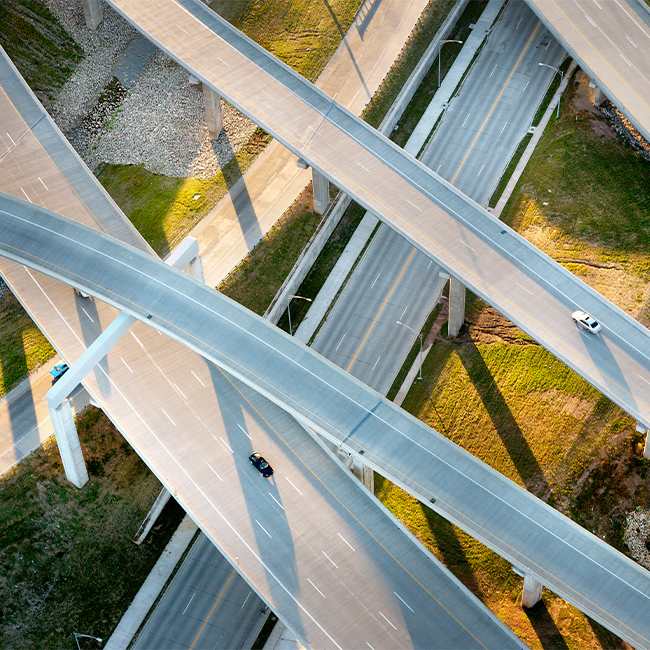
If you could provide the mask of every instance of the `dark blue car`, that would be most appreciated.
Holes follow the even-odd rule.
[[[270,477],[273,473],[273,469],[263,457],[259,453],[255,452],[249,456],[250,462],[255,466],[264,477]]]

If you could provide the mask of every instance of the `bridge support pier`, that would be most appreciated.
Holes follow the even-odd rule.
[[[102,21],[103,17],[100,0],[82,0],[82,4],[86,25],[90,29],[95,30]]]
[[[462,283],[451,275],[449,287],[449,308],[448,331],[448,337],[456,337],[458,334],[464,322],[466,289]]]
[[[223,125],[222,119],[221,102],[220,96],[204,84],[202,84],[202,88],[204,99],[206,115],[206,120],[210,139],[215,139],[218,137]]]
[[[312,180],[314,204],[314,211],[318,214],[324,214],[330,201],[329,187],[329,180],[318,171],[312,167]]]
[[[603,92],[596,84],[592,79],[589,84],[590,87],[595,89],[594,98],[594,106],[598,107],[602,105],[607,99],[607,98]]]
[[[357,459],[352,462],[352,472],[370,492],[374,494],[374,470],[364,464]]]
[[[538,581],[534,578],[525,573],[524,578],[522,597],[522,607],[531,608],[541,600],[542,591],[543,587],[542,583]]]
[[[55,407],[48,403],[48,409],[53,426],[57,444],[61,457],[67,479],[78,488],[82,488],[89,479],[72,412],[70,401],[67,399]]]
[[[636,431],[642,433],[646,435],[643,454],[644,458],[650,459],[650,432],[647,427],[643,424],[637,421],[636,426]]]
[[[312,181],[314,205],[314,212],[318,214],[324,214],[330,201],[329,188],[329,180],[322,174],[319,171],[312,167]],[[309,164],[302,158],[298,158],[297,165],[300,169],[305,169],[309,168]]]

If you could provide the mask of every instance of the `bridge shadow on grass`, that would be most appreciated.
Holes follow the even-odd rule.
[[[218,139],[221,146],[229,153],[230,157],[223,170],[223,174],[240,227],[249,251],[259,242],[263,234],[255,209],[246,184],[243,178],[243,173],[226,133],[222,129]],[[216,140],[212,144],[217,156]]]
[[[495,428],[521,479],[528,489],[532,489],[537,494],[543,495],[547,493],[548,487],[543,471],[524,436],[498,386],[477,347],[473,341],[465,345],[465,349],[459,356]]]
[[[531,608],[522,608],[525,616],[527,616],[541,643],[544,650],[569,650],[569,647],[547,608],[546,603],[542,600]]]
[[[610,650],[623,650],[631,647],[624,642],[623,640],[589,617],[586,618],[595,636],[603,649]]]
[[[301,621],[304,615],[295,601],[287,594],[300,594],[300,588],[293,537],[283,506],[275,475],[268,479],[262,477],[248,462],[248,456],[254,451],[258,451],[268,458],[278,436],[272,428],[283,429],[289,416],[274,406],[265,413],[265,421],[249,401],[252,390],[222,371],[216,365],[207,362],[212,382],[219,405],[219,415],[223,424],[213,431],[213,437],[219,438],[219,431],[223,432],[235,458],[238,481],[244,497],[245,505],[240,514],[241,518],[248,516],[250,529],[254,536],[254,542],[249,544],[260,559],[264,569],[268,596],[272,607],[281,606],[283,612],[293,621]],[[306,638],[305,630],[298,623],[293,630],[299,637]],[[246,553],[250,562],[256,562],[250,558],[250,552],[242,545],[240,550],[242,562]],[[241,532],[242,527],[238,521],[232,521],[235,530]],[[253,512],[254,504],[258,505],[257,513]],[[264,512],[263,518],[259,513]]]

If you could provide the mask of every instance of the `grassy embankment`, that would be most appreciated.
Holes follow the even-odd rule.
[[[0,482],[0,564],[3,568],[0,580],[0,647],[10,650],[71,650],[76,647],[73,632],[80,632],[107,639],[156,561],[183,516],[183,511],[172,499],[145,542],[137,547],[132,541],[153,500],[162,486],[100,411],[91,407],[76,421],[90,477],[88,484],[81,491],[66,481],[56,445],[52,441],[32,454]]]
[[[403,407],[508,477],[533,492],[618,549],[627,552],[621,536],[627,511],[649,505],[648,462],[641,457],[643,437],[634,431],[634,421],[602,395],[479,300],[470,299],[467,324],[455,341],[438,340],[424,367],[425,381],[414,385]],[[648,323],[648,290],[650,286],[650,219],[646,208],[650,189],[650,165],[618,138],[599,114],[589,108],[587,83],[582,77],[580,83],[572,82],[563,98],[560,119],[550,124],[502,216],[507,223],[642,322]],[[560,599],[545,591],[543,602],[528,613],[517,606],[522,583],[506,562],[381,478],[376,491],[385,504],[488,605],[533,648],[618,648],[626,645]]]
[[[5,0],[0,5],[0,43],[41,101],[47,101],[52,92],[63,85],[71,73],[74,65],[82,56],[81,50],[67,34],[58,21],[42,3],[31,0]],[[46,361],[54,354],[54,350],[11,293],[7,291],[0,299],[0,397],[6,394],[27,375]]]

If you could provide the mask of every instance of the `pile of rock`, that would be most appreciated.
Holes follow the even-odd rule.
[[[650,161],[650,145],[620,111],[608,100],[599,107],[601,112],[607,117],[610,124],[613,129],[617,133],[648,161]]]
[[[645,510],[638,508],[629,514],[626,520],[626,525],[624,535],[624,540],[630,550],[633,557],[643,566],[650,569],[650,510]]]
[[[201,87],[190,85],[188,73],[161,52],[157,52],[134,85],[122,93],[111,93],[106,106],[98,106],[98,101],[105,89],[116,85],[114,74],[121,56],[131,41],[138,37],[138,33],[106,4],[102,6],[104,19],[95,32],[85,26],[81,0],[44,0],[50,9],[84,50],[86,56],[68,82],[47,108],[63,132],[68,134],[73,145],[92,170],[106,163],[142,165],[151,172],[178,177],[212,178],[249,139],[257,126],[233,108],[222,102],[224,128],[216,141],[209,140]]]

